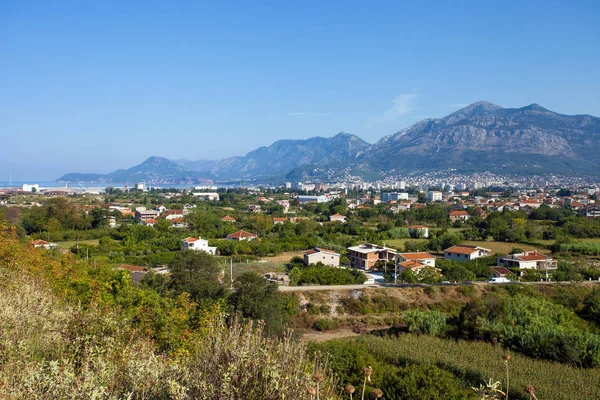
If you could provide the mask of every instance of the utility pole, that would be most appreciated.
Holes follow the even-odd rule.
[[[233,272],[232,261],[232,257],[230,257],[230,288],[233,289]]]

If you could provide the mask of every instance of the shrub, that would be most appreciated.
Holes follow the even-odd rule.
[[[336,329],[339,325],[339,320],[335,319],[325,318],[324,319],[320,319],[314,322],[314,328],[319,331],[326,331]]]
[[[424,312],[417,309],[411,310],[404,313],[403,319],[407,326],[409,331],[414,333],[425,334],[436,336],[442,335],[446,330],[446,317],[441,313],[437,311],[430,311]]]
[[[475,288],[474,286],[466,285],[462,285],[457,288],[457,291],[461,293],[464,297],[472,297],[475,292]]]

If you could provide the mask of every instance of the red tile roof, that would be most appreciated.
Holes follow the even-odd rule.
[[[124,264],[120,264],[118,268],[128,270],[132,272],[139,272],[148,271],[148,269],[147,267]]]
[[[467,211],[460,210],[457,210],[450,212],[449,216],[465,216],[469,215]]]
[[[505,268],[500,266],[495,266],[497,267],[490,267],[491,269],[501,275],[507,275],[511,273],[511,271]]]
[[[420,268],[427,266],[426,264],[421,263],[417,261],[412,260],[408,260],[406,261],[399,264],[399,265],[405,268],[411,269]]]
[[[408,260],[431,259],[435,259],[436,258],[432,255],[426,252],[416,252],[414,253],[399,253],[400,255]]]
[[[228,235],[227,234],[228,237],[236,239],[245,238],[257,237],[257,235],[251,233],[243,230],[241,230]]]
[[[477,246],[465,245],[461,245],[459,244],[446,249],[443,251],[445,252],[461,254],[466,254],[468,255],[473,253],[476,252],[481,249],[484,250],[491,251],[491,250],[483,248]]]
[[[549,257],[546,256],[537,252],[538,251],[534,251],[532,252],[527,252],[523,255],[515,255],[515,258],[519,260],[526,261],[543,261],[548,259]]]

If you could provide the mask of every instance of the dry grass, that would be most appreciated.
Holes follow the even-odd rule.
[[[0,234],[0,399],[192,399],[311,399],[308,389],[314,386],[313,375],[324,376],[320,389],[320,399],[338,399],[334,391],[336,382],[323,361],[308,356],[305,346],[288,335],[280,340],[263,336],[262,323],[227,326],[223,315],[202,317],[196,330],[188,329],[178,333],[178,339],[190,344],[168,354],[159,352],[154,343],[141,332],[133,328],[133,323],[116,308],[101,308],[93,302],[86,308],[71,304],[52,293],[38,274],[42,262],[47,262],[58,269],[66,267],[46,258],[44,252],[34,251]]]
[[[274,263],[289,263],[292,258],[297,256],[302,258],[305,251],[297,251],[293,252],[283,252],[277,256],[265,257],[263,258],[269,262]]]

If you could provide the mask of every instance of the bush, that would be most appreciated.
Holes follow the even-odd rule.
[[[382,386],[385,398],[404,400],[411,400],[415,399],[428,400],[454,400],[469,399],[473,398],[472,394],[464,389],[463,383],[451,373],[434,366],[419,364],[412,364],[401,368],[388,370],[384,374]]]
[[[461,293],[464,297],[472,297],[475,292],[475,287],[470,285],[462,285],[457,288],[457,291]]]
[[[319,331],[326,331],[336,329],[339,325],[339,320],[335,319],[324,318],[326,319],[320,319],[314,322],[314,329],[318,330]]]
[[[416,309],[414,310],[410,310],[404,313],[403,319],[408,328],[409,332],[421,334],[427,334],[433,336],[439,336],[445,333],[446,329],[446,317],[441,312],[435,311],[430,311],[424,312]]]

